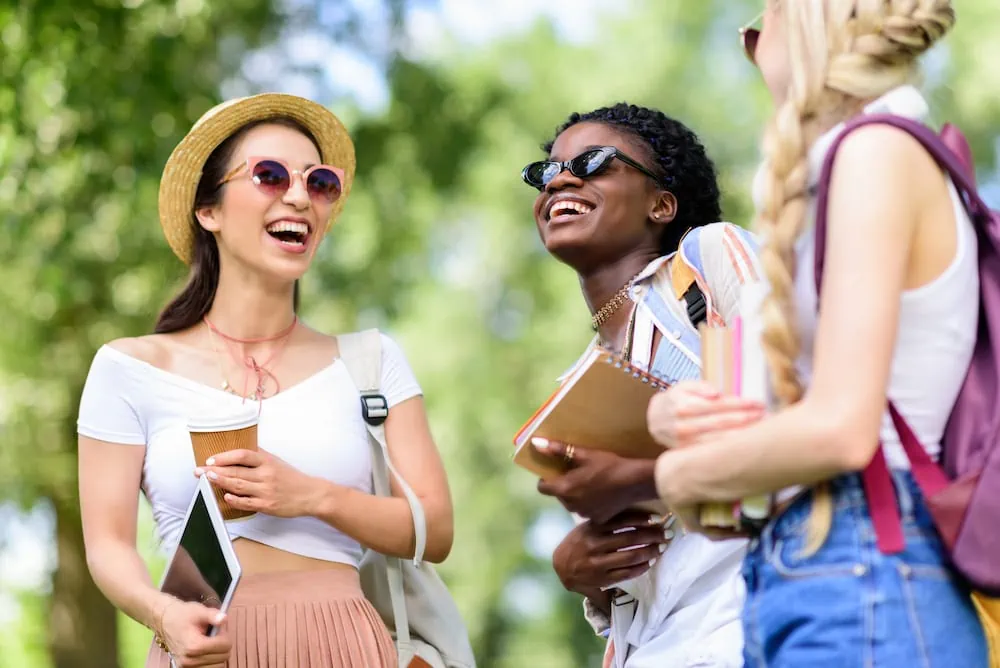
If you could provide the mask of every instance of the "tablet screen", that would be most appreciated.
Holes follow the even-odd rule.
[[[234,581],[209,514],[203,493],[198,492],[176,551],[165,574],[161,590],[184,601],[200,602],[209,607],[219,608]]]

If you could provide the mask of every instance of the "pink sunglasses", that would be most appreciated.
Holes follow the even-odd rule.
[[[303,171],[292,170],[284,160],[278,158],[258,157],[249,157],[246,161],[239,164],[224,177],[217,187],[221,186],[236,178],[245,168],[257,189],[270,197],[281,197],[290,189],[292,178],[297,175],[301,177],[311,200],[328,205],[338,200],[342,193],[344,173],[341,169],[326,165],[314,165]]]

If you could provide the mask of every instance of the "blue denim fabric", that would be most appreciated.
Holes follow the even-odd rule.
[[[842,668],[865,667],[890,668],[986,668],[987,650],[983,632],[966,589],[945,564],[943,549],[917,486],[908,471],[894,473],[906,541],[905,551],[894,556],[879,553],[859,474],[840,477],[832,483],[835,508],[832,529],[823,547],[810,557],[801,556],[812,498],[810,493],[799,498],[752,542],[742,570],[748,587],[744,616],[745,668]]]

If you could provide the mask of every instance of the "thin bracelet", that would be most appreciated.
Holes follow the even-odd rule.
[[[163,619],[168,608],[173,604],[179,602],[179,598],[171,597],[171,600],[167,601],[162,607],[159,614],[159,622],[157,623],[155,618],[156,616],[154,612],[154,628],[152,628],[154,635],[154,641],[160,649],[169,654],[170,650],[162,637],[163,629]]]

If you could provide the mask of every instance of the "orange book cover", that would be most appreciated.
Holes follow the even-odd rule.
[[[655,393],[667,388],[667,384],[605,350],[594,349],[521,428],[514,437],[515,451],[512,460],[518,465],[544,478],[561,473],[567,465],[559,458],[544,455],[531,445],[531,439],[535,437],[572,444],[576,447],[604,450],[629,458],[656,458],[664,449],[649,434],[646,424],[646,413],[649,401]]]

